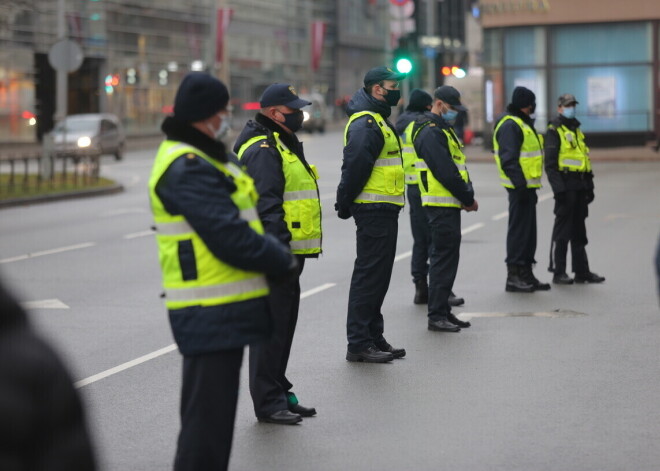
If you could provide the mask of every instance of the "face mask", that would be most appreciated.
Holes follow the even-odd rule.
[[[304,115],[302,109],[297,111],[289,114],[282,113],[285,118],[285,122],[281,123],[294,133],[301,129],[304,119]]]
[[[576,113],[575,107],[564,107],[563,111],[561,114],[568,119],[573,119],[575,116],[575,111]]]
[[[401,94],[400,90],[387,90],[387,94],[384,97],[387,104],[392,107],[397,105],[400,99],[401,95]]]
[[[221,121],[220,125],[217,129],[212,126],[211,123],[207,123],[207,127],[211,133],[215,140],[220,140],[226,136],[229,131],[230,127],[229,117],[226,115],[219,115]]]
[[[442,113],[442,117],[445,121],[450,122],[454,121],[458,115],[458,111],[457,111],[450,108],[444,113]]]

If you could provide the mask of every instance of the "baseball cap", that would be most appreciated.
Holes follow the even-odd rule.
[[[573,104],[579,104],[579,102],[578,102],[573,94],[564,94],[559,97],[558,101],[558,105],[561,106],[567,106]]]
[[[261,108],[282,105],[295,109],[300,109],[313,103],[299,98],[294,87],[289,84],[284,84],[276,83],[267,87],[264,91],[260,99],[260,104]]]
[[[390,80],[399,81],[406,78],[408,74],[396,72],[390,68],[384,66],[380,66],[370,69],[366,74],[363,81],[365,87],[386,80]]]
[[[435,98],[443,101],[451,106],[455,109],[459,111],[467,111],[467,108],[462,105],[460,99],[460,94],[457,89],[448,85],[444,85],[437,88],[434,93]]]

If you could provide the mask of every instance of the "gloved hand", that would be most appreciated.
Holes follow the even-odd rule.
[[[589,204],[593,202],[595,198],[594,191],[592,190],[587,190],[585,195],[587,204]]]
[[[339,219],[348,219],[351,217],[351,213],[349,208],[339,206],[338,203],[335,203],[335,210],[337,211]]]

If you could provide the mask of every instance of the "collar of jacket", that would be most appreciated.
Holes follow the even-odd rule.
[[[366,91],[363,87],[356,92],[348,103],[346,112],[349,117],[358,112],[364,111],[368,111],[380,114],[382,116],[386,119],[391,115],[391,107],[386,102],[378,100],[366,92]]]
[[[518,118],[522,119],[524,123],[525,123],[531,127],[534,128],[535,119],[531,118],[530,116],[523,112],[518,109],[513,108],[510,104],[507,107],[507,112],[512,116],[518,117]]]
[[[577,130],[581,124],[576,118],[570,118],[572,119],[567,118],[562,115],[558,115],[554,122],[555,126],[565,126],[573,131]]]
[[[301,144],[295,133],[288,133],[280,126],[276,122],[260,113],[256,114],[255,121],[264,128],[269,136],[274,132],[278,133],[281,140],[290,150],[297,154],[300,152]]]
[[[214,139],[203,133],[189,124],[178,120],[174,116],[169,116],[163,122],[161,128],[168,140],[180,141],[197,148],[209,156],[221,162],[227,162],[228,160],[224,144]]]

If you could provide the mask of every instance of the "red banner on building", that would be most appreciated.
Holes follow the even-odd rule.
[[[326,23],[322,21],[313,21],[311,24],[311,63],[311,67],[313,71],[319,70],[320,65],[326,28]]]
[[[224,41],[225,35],[229,27],[230,22],[233,15],[233,9],[229,8],[219,8],[217,11],[216,43],[216,62],[223,62],[224,56]]]

